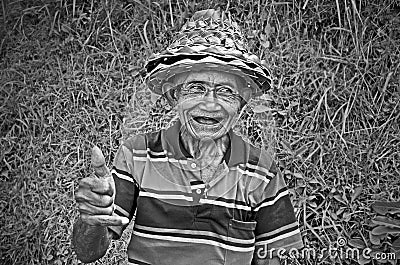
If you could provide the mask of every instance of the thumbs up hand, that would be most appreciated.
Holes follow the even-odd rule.
[[[84,178],[79,182],[79,186],[75,194],[75,199],[77,203],[80,214],[80,217],[83,222],[90,225],[101,226],[117,226],[124,225],[129,223],[129,219],[125,217],[121,217],[112,215],[114,211],[115,185],[112,177],[110,171],[105,164],[105,159],[100,149],[95,145],[92,150],[91,159],[91,164],[94,170],[94,175]]]

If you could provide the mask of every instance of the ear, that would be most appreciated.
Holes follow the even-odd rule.
[[[251,99],[252,95],[252,90],[250,89],[244,89],[241,93],[242,100],[246,102],[246,103]]]
[[[162,89],[163,92],[166,97],[171,105],[171,106],[175,106],[177,104],[178,98],[178,93],[177,88],[171,83],[167,82],[163,84]]]

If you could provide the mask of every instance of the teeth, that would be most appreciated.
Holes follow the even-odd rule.
[[[198,122],[204,124],[208,124],[210,125],[218,123],[219,122],[215,119],[207,117],[195,117],[197,118],[193,118]]]

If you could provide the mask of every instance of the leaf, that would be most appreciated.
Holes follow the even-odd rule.
[[[287,111],[285,110],[280,110],[282,111],[277,111],[278,114],[282,116],[287,116]]]
[[[321,182],[317,181],[319,180],[313,179],[307,182],[310,184],[317,184],[322,186]]]
[[[299,172],[295,172],[294,174],[293,172],[293,176],[296,178],[300,179],[304,179],[303,174]]]
[[[382,236],[374,235],[370,232],[369,231],[369,236],[370,242],[374,245],[380,245],[380,240],[386,236],[384,235]]]
[[[317,208],[318,204],[317,206],[316,202],[311,202],[313,201],[309,202],[308,201],[308,205],[313,208]]]
[[[343,221],[347,222],[351,219],[352,213],[345,212],[343,215]]]
[[[265,41],[261,41],[260,43],[265,49],[269,49],[271,46],[271,45],[270,41],[266,40]]]
[[[392,246],[392,248],[395,252],[399,252],[400,250],[400,238],[397,239],[393,242],[391,248]]]
[[[305,183],[304,179],[297,179],[296,183],[297,185],[295,186],[300,187],[306,187],[306,181]]]
[[[336,213],[332,212],[331,211],[330,216],[333,218],[331,219],[338,220],[338,217]]]
[[[353,238],[348,241],[348,244],[353,247],[361,249],[366,247],[366,245],[364,241],[362,239],[358,238]]]
[[[308,147],[305,145],[299,148],[295,151],[295,156],[299,156],[301,155],[308,150]]]
[[[376,227],[370,232],[374,235],[381,235],[392,234],[396,234],[400,233],[400,228],[392,228],[384,226],[379,226],[377,227]]]
[[[359,255],[358,263],[359,265],[363,265],[367,264],[371,262],[371,260],[366,258],[366,257],[363,256],[365,255]]]
[[[257,105],[258,106],[254,106],[252,109],[254,113],[261,113],[269,111],[273,110],[272,109],[264,105]]]
[[[283,145],[287,150],[287,151],[292,152],[292,148],[291,144],[283,139],[281,139],[281,141]]]
[[[317,198],[315,195],[310,195],[312,196],[308,196],[307,199],[309,201],[311,201]]]
[[[378,216],[373,219],[372,218],[372,223],[378,225],[386,226],[387,227],[400,228],[400,220],[398,220],[391,218],[380,216]]]
[[[139,71],[143,68],[142,67],[135,65],[130,64],[129,66],[128,64],[128,71]]]
[[[347,208],[343,207],[340,207],[336,213],[338,216],[342,214],[345,210]]]
[[[391,214],[400,213],[400,202],[393,202],[377,201],[371,205],[372,209],[379,214],[384,215],[388,213],[393,213]]]
[[[357,187],[354,190],[353,194],[351,196],[351,202],[353,202],[361,195],[363,190],[363,186],[362,185]]]
[[[268,38],[269,37],[272,35],[270,34],[275,32],[275,28],[273,27],[269,24],[267,24],[264,29],[265,34]]]
[[[266,101],[274,101],[274,100],[271,96],[267,94],[264,94],[259,97],[259,98]]]
[[[343,198],[341,195],[337,194],[337,195],[332,196],[338,201],[346,205],[347,203]]]

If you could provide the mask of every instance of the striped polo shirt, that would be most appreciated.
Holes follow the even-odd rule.
[[[185,150],[179,136],[181,125],[178,120],[174,125],[167,129],[135,136],[123,142],[116,155],[112,172],[116,187],[115,214],[132,219],[135,214],[135,221],[132,235],[127,251],[129,264],[152,265],[169,265],[173,264],[192,265],[242,265],[251,264],[256,247],[279,248],[302,248],[302,242],[298,226],[285,182],[269,156],[264,152],[244,141],[241,137],[230,131],[230,145],[214,175],[207,183],[202,182],[200,163]],[[125,227],[108,227],[120,237]]]

